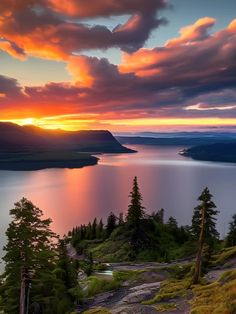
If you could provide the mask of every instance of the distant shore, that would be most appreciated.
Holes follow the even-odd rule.
[[[50,152],[27,154],[23,153],[6,154],[0,154],[0,170],[25,171],[30,171],[46,169],[51,168],[83,168],[81,167],[96,165],[98,162],[99,158],[90,155],[86,153],[66,152],[61,152],[56,151]]]
[[[232,143],[217,143],[209,145],[205,145],[195,146],[184,150],[179,153],[183,156],[188,157],[189,157],[195,160],[204,161],[217,162],[232,163],[236,163],[236,142]]]

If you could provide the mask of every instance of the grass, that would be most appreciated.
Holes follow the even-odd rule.
[[[187,295],[187,291],[190,285],[190,280],[188,277],[187,279],[177,280],[173,279],[169,280],[167,280],[161,283],[161,287],[159,291],[156,295],[155,297],[150,300],[143,302],[143,304],[148,305],[156,304],[157,303],[161,301],[165,301],[173,299],[179,297],[184,297]]]
[[[116,281],[121,283],[126,281],[130,281],[134,282],[137,281],[142,274],[145,273],[145,270],[127,270],[125,271],[115,271],[113,275],[113,276]]]
[[[113,240],[113,238],[110,238],[98,245],[94,248],[91,249],[92,255],[93,253],[93,258],[102,262],[112,262],[129,261],[129,258],[130,246],[127,242],[127,239],[123,238]]]
[[[232,269],[234,270],[230,270],[223,273],[220,278],[219,281],[222,283],[228,282],[232,280],[236,280],[236,269]]]
[[[158,292],[153,298],[147,301],[143,302],[143,304],[148,305],[150,305],[158,303],[158,302],[170,300],[179,297],[184,297],[187,295],[187,291],[189,288],[191,284],[191,280],[192,264],[190,263],[191,264],[181,265],[176,265],[169,267],[163,268],[166,270],[170,273],[171,278],[164,281],[161,284],[160,290]]]
[[[156,305],[155,308],[158,312],[163,313],[167,311],[173,311],[177,309],[177,305],[174,303],[163,303]]]
[[[195,286],[193,289],[194,297],[192,301],[192,307],[191,314],[232,314],[236,313],[236,270],[228,271],[223,274],[219,280],[213,283],[203,286]]]
[[[175,279],[180,280],[185,278],[190,277],[192,276],[193,264],[191,263],[183,265],[176,265],[163,268],[165,269],[169,272],[172,279]]]
[[[213,266],[222,265],[226,263],[229,259],[236,257],[236,246],[228,248],[226,248],[222,249],[220,253],[213,256],[212,259],[211,265]]]
[[[139,270],[135,271],[129,270],[125,271],[118,271],[114,272],[113,277],[111,276],[107,279],[102,278],[95,276],[91,276],[82,283],[82,286],[85,287],[83,293],[83,297],[86,298],[90,298],[98,294],[106,292],[115,290],[119,288],[123,282],[128,281],[134,282],[138,281],[140,277],[146,271]]]
[[[87,288],[85,293],[85,297],[92,297],[98,294],[114,290],[120,287],[120,283],[118,280],[114,279],[109,280],[97,278],[96,276],[91,276],[86,280]]]

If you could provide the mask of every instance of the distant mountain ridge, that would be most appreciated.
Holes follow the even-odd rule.
[[[80,168],[86,166],[96,165],[99,159],[91,154],[108,153],[132,153],[134,151],[123,146],[116,140],[110,132],[105,130],[97,131],[78,131],[72,132],[60,130],[48,130],[33,126],[21,126],[10,123],[0,123],[0,170],[17,170],[28,171],[39,170],[49,168]]]
[[[212,144],[215,143],[236,142],[236,135],[235,133],[209,134],[198,132],[200,133],[195,134],[191,133],[177,133],[176,135],[172,133],[170,134],[161,134],[160,137],[155,137],[147,136],[149,137],[141,136],[116,136],[116,138],[121,144],[128,145],[142,145],[165,146],[184,146],[188,147],[198,145]]]
[[[74,131],[52,130],[48,130],[33,126],[21,126],[11,123],[0,123],[0,152],[9,152],[29,150],[32,151],[65,150],[69,150],[82,152],[105,153],[113,153],[132,152],[129,149],[121,145],[113,136],[110,132],[105,130],[87,131]]]

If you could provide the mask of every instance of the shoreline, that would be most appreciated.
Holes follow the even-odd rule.
[[[98,164],[99,157],[93,155],[113,154],[136,153],[136,152],[130,149],[126,148],[119,151],[117,150],[113,152],[86,152],[64,151],[57,151],[31,152],[0,152],[0,171],[34,171],[48,169],[77,169],[89,166],[93,166]]]
[[[1,162],[0,160],[0,170],[3,171],[33,171],[49,169],[77,169],[89,166],[97,165],[99,159],[95,157],[91,156],[91,160],[81,161],[82,160],[74,161],[62,161],[34,162]]]

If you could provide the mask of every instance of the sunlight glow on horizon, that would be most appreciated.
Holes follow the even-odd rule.
[[[219,127],[236,126],[236,118],[152,118],[130,119],[112,119],[106,120],[100,119],[96,119],[96,114],[89,114],[80,119],[78,114],[70,115],[61,115],[49,117],[35,118],[31,117],[18,119],[8,119],[0,120],[0,122],[7,122],[14,123],[21,126],[31,125],[43,128],[44,129],[60,129],[68,131],[73,131],[91,129],[107,129],[113,131],[128,131],[151,130],[157,130],[159,126],[161,130],[166,129],[167,132],[170,127],[175,127],[180,129],[186,128],[191,130],[191,127],[201,126],[202,127]]]

